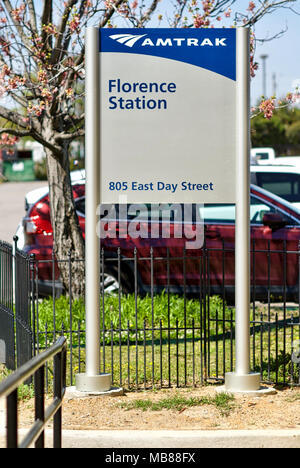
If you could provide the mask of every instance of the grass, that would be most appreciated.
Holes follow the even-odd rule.
[[[162,328],[169,326],[174,329],[177,324],[179,329],[183,328],[186,322],[191,327],[193,320],[196,327],[203,319],[203,304],[197,299],[184,299],[183,297],[172,294],[168,296],[165,292],[154,296],[152,301],[151,296],[137,297],[137,302],[134,294],[122,295],[120,303],[118,295],[107,295],[104,299],[104,315],[103,312],[103,305],[101,302],[100,321],[103,329],[103,323],[107,331],[106,336],[107,341],[110,341],[110,337],[109,330],[118,328],[126,331],[128,327],[141,330],[145,328],[162,326]],[[83,299],[74,300],[72,303],[72,324],[70,320],[70,306],[69,297],[62,296],[53,303],[53,298],[43,300],[39,305],[38,310],[38,330],[43,331],[52,332],[54,328],[54,309],[55,311],[55,327],[57,331],[63,329],[68,330],[72,327],[72,331],[77,331],[79,325],[82,330],[85,330],[85,308]],[[218,317],[220,331],[222,326],[221,320],[223,317],[227,320],[224,324],[227,332],[229,329],[229,323],[231,316],[231,311],[219,296],[212,296],[210,299],[210,318],[214,319]],[[126,333],[123,333],[123,341],[125,341]]]
[[[28,385],[23,384],[19,386],[18,391],[18,397],[19,401],[24,401],[30,399],[34,397],[34,388],[32,384]],[[4,380],[11,374],[12,374],[12,371],[8,370],[4,365],[0,365],[0,382]]]
[[[130,316],[132,328],[120,330],[112,328],[101,332],[101,343],[100,350],[101,372],[111,372],[114,386],[120,385],[128,389],[138,388],[143,389],[173,386],[182,387],[197,386],[205,383],[205,377],[218,380],[223,378],[225,373],[234,370],[235,353],[234,324],[229,320],[223,322],[221,318],[224,311],[226,317],[233,312],[226,307],[223,312],[223,305],[216,296],[212,302],[215,306],[214,312],[206,323],[206,335],[208,339],[204,348],[203,335],[205,330],[199,328],[199,301],[190,299],[189,313],[198,313],[198,322],[193,329],[187,312],[187,331],[176,329],[176,321],[184,316],[183,304],[179,298],[170,320],[170,334],[157,324],[163,316],[165,321],[168,308],[165,302],[167,295],[163,294],[156,297],[158,310],[154,318],[154,331],[144,328],[144,322],[140,319],[140,330],[135,330],[135,311],[131,296],[122,297],[122,303],[127,314],[126,319]],[[255,329],[255,334],[251,336],[251,367],[253,371],[262,372],[263,382],[282,382],[297,383],[299,379],[299,366],[291,364],[291,343],[299,338],[299,325],[285,328],[275,326],[275,316],[272,311],[270,323],[263,328],[257,323]],[[72,351],[68,349],[68,384],[74,383],[74,375],[85,370],[85,343],[84,322],[80,322],[82,326],[80,333],[72,333]],[[39,313],[40,326],[45,328],[47,321],[53,318],[52,302],[46,301],[40,304]],[[56,301],[57,320],[63,320],[63,317],[69,317],[68,299],[64,297]],[[148,327],[151,313],[151,297],[140,298],[138,313],[147,317]],[[118,297],[106,297],[110,313],[116,315],[118,324]],[[47,324],[47,345],[54,340]],[[39,339],[41,348],[45,345],[45,332]],[[255,319],[258,321],[262,310],[267,312],[261,306]],[[67,330],[65,334],[70,345],[71,337]],[[47,312],[43,317],[43,306]],[[74,308],[74,314],[78,314],[78,309]],[[70,372],[73,376],[71,383]],[[255,347],[255,360],[253,349]],[[175,295],[172,300],[176,301]],[[51,374],[51,364],[49,370]]]
[[[9,374],[9,372],[6,367],[2,364],[0,364],[0,382],[6,378]]]
[[[286,399],[287,402],[293,402],[300,401],[300,393],[299,391],[295,391],[295,393],[287,398]]]
[[[128,411],[134,409],[137,410],[148,411],[174,410],[179,412],[187,408],[206,405],[215,406],[220,411],[222,415],[227,416],[233,408],[234,396],[226,393],[219,393],[212,397],[211,396],[199,397],[185,397],[179,394],[156,401],[146,400],[140,399],[132,401],[128,403],[122,403],[118,406]]]
[[[235,310],[227,306],[219,296],[209,297],[209,318],[204,319],[204,308],[200,300],[183,298],[179,296],[162,293],[153,297],[147,296],[121,295],[120,305],[118,296],[106,295],[104,299],[104,318],[102,313],[103,305],[101,300],[101,344],[100,348],[101,372],[111,372],[114,385],[121,385],[128,389],[137,388],[156,388],[174,386],[181,387],[202,385],[206,381],[205,377],[218,380],[223,378],[225,373],[234,370],[235,351],[234,328]],[[299,366],[291,364],[291,343],[299,338],[299,325],[289,326],[285,329],[280,325],[275,327],[276,313],[282,321],[282,308],[277,304],[268,309],[267,305],[260,304],[251,309],[251,320],[255,311],[255,332],[251,337],[251,369],[262,373],[263,381],[297,383],[299,379]],[[54,324],[57,338],[62,328],[69,344],[68,357],[68,384],[74,384],[75,374],[85,371],[85,310],[83,300],[72,301],[72,323],[70,319],[70,305],[68,297],[63,296],[53,302],[51,298],[38,303],[38,325],[40,350],[54,341]],[[289,307],[286,311],[287,319],[298,312]],[[49,364],[49,383],[52,384],[51,364]],[[265,323],[264,327],[259,326],[261,315]],[[207,339],[204,347],[204,327]],[[52,318],[55,309],[55,323]],[[70,373],[74,377],[71,382]],[[72,329],[72,344],[70,329]],[[166,330],[170,324],[170,331]]]

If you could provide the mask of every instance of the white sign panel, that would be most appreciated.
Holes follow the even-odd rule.
[[[236,113],[236,30],[230,29],[101,29],[100,34],[100,72],[101,148],[100,153],[101,203],[120,203],[120,196],[126,196],[128,203],[140,202],[145,203],[235,203]]]

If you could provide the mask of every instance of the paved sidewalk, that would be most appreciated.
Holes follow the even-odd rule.
[[[32,182],[12,182],[0,184],[0,217],[1,221],[0,226],[0,240],[3,240],[12,243],[13,236],[15,235],[18,225],[24,216],[25,214],[25,195],[30,191],[47,185],[47,182],[43,181],[34,181]]]
[[[193,449],[200,448],[300,448],[300,430],[256,430],[230,431],[129,431],[63,431],[63,448],[109,448],[113,449],[126,448],[175,448],[189,448]],[[46,443],[47,447],[51,447],[52,439],[52,431],[46,430]],[[4,432],[0,431],[0,448],[4,443]],[[27,432],[20,430],[20,438]]]
[[[0,431],[3,431],[5,428],[6,413],[5,408],[5,399],[1,398],[0,399]]]

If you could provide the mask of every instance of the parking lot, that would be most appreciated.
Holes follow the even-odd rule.
[[[6,241],[11,243],[17,229],[18,224],[25,213],[24,202],[25,195],[30,191],[48,184],[44,181],[33,181],[31,182],[12,182],[0,184],[0,240]]]

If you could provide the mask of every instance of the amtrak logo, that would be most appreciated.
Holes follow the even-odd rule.
[[[140,35],[126,34],[116,34],[108,36],[119,43],[131,48],[139,41],[143,38],[145,38],[140,45],[143,47],[147,46],[156,47],[170,47],[176,46],[178,47],[183,46],[192,47],[190,46],[203,47],[226,47],[227,45],[225,37],[221,37],[211,38],[205,37],[200,40],[198,38],[190,37],[171,37],[151,39],[147,34]]]
[[[141,35],[123,34],[117,34],[109,36],[111,39],[115,40],[120,43],[125,45],[128,47],[133,47],[134,44],[139,40],[145,36],[147,35],[145,34]]]

